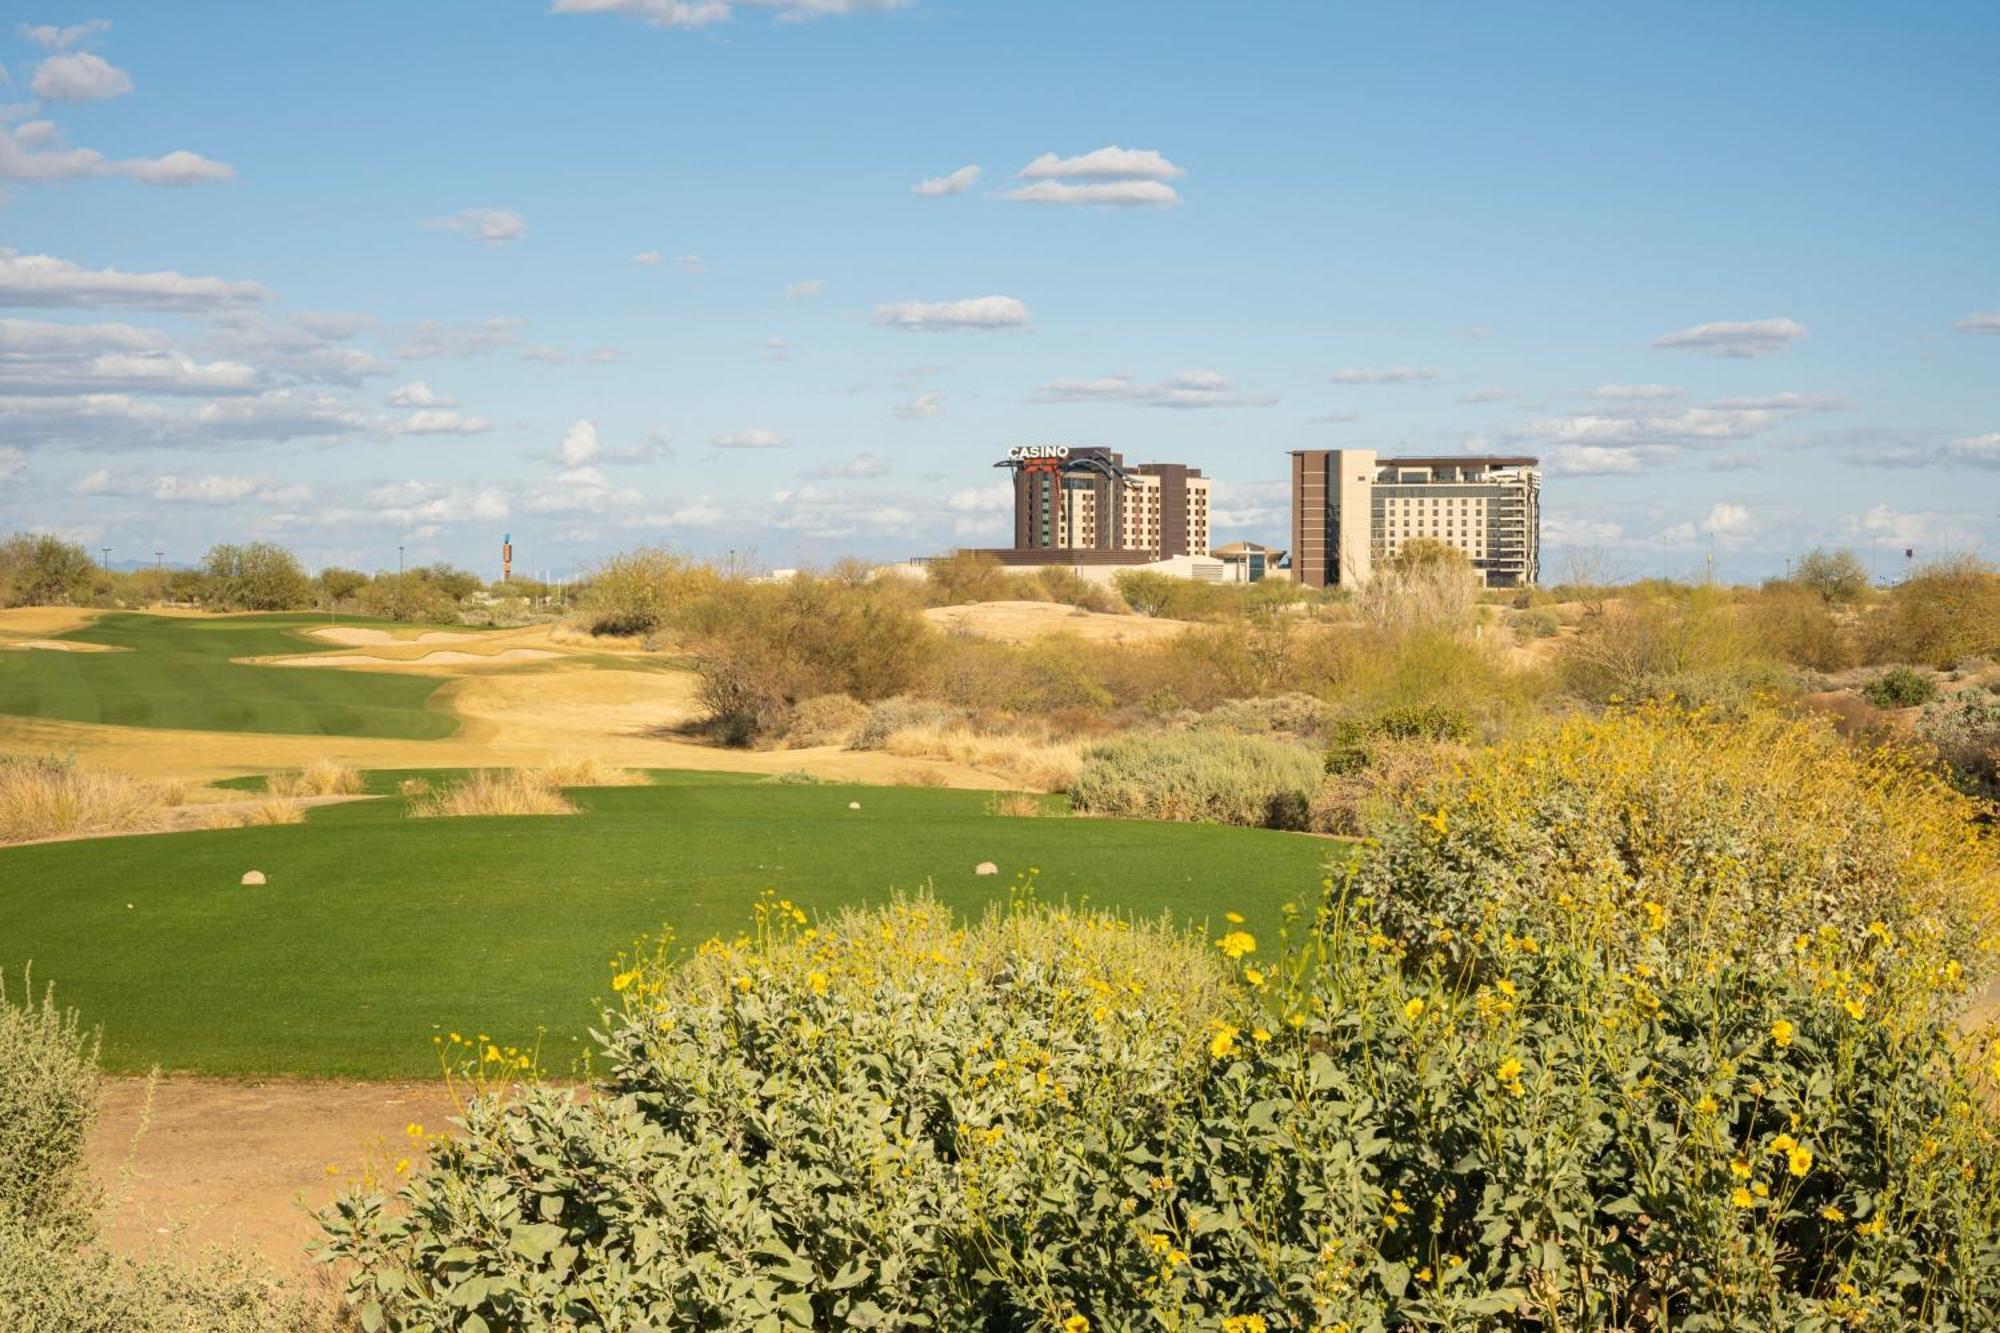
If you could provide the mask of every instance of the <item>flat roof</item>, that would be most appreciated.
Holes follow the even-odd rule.
[[[1429,467],[1474,465],[1481,466],[1537,466],[1539,458],[1527,456],[1464,455],[1448,456],[1410,456],[1377,458],[1378,466],[1424,466]]]

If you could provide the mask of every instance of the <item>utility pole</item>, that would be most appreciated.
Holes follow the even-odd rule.
[[[109,574],[108,561],[109,553],[111,548],[107,546],[100,548],[102,556],[101,567],[105,573]]]

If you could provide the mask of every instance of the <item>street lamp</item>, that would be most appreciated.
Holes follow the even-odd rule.
[[[107,546],[101,548],[102,560],[101,564],[104,572],[108,573],[108,560],[110,548]]]

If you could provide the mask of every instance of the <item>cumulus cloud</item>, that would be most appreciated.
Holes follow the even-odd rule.
[[[302,483],[281,483],[262,477],[227,474],[192,476],[165,474],[143,477],[115,473],[101,468],[82,477],[73,488],[75,494],[143,498],[162,503],[222,506],[253,501],[270,504],[298,504],[311,498],[312,488]]]
[[[1330,382],[1349,385],[1380,385],[1428,381],[1437,379],[1438,373],[1435,369],[1398,366],[1385,368],[1350,367],[1336,370],[1327,376]]]
[[[929,302],[914,301],[877,305],[873,322],[884,326],[914,331],[982,330],[1021,327],[1029,322],[1029,310],[1016,298],[994,295],[960,300]]]
[[[664,257],[661,252],[654,250],[648,250],[635,253],[631,258],[631,262],[636,265],[649,268],[661,266]]]
[[[518,331],[526,321],[514,316],[494,316],[470,326],[453,326],[434,321],[419,322],[392,351],[399,358],[410,360],[474,357],[515,346],[519,343]]]
[[[236,178],[232,167],[186,150],[178,150],[157,158],[112,159],[95,149],[66,147],[52,121],[28,121],[10,130],[0,125],[0,179],[45,184],[96,178],[121,177],[151,185],[182,186],[228,181]]]
[[[1185,370],[1155,383],[1145,383],[1128,374],[1116,374],[1090,379],[1058,379],[1042,386],[1035,396],[1045,402],[1119,401],[1147,406],[1183,410],[1270,405],[1278,401],[1274,396],[1241,390],[1226,376],[1210,369]]]
[[[437,408],[457,406],[454,399],[433,389],[426,381],[418,380],[393,390],[388,396],[386,402],[391,406],[407,408]]]
[[[1169,180],[1183,177],[1186,172],[1153,149],[1129,149],[1114,145],[1071,157],[1060,157],[1053,153],[1043,153],[1017,172],[1018,177],[1025,180],[1123,179]]]
[[[784,295],[787,300],[803,299],[819,295],[824,289],[824,281],[820,279],[810,279],[790,284],[785,288]]]
[[[489,246],[499,246],[518,240],[527,234],[526,222],[515,210],[489,207],[470,207],[449,217],[428,220],[424,224],[427,228],[454,232]]]
[[[559,454],[565,466],[572,469],[580,467],[594,460],[603,450],[594,420],[579,419],[566,429],[559,444]]]
[[[879,453],[865,451],[832,461],[802,472],[800,477],[819,480],[840,479],[871,479],[886,475],[891,469],[891,461]]]
[[[1589,396],[1597,399],[1616,401],[1652,401],[1684,397],[1687,391],[1682,387],[1657,384],[1640,384],[1636,385],[1602,385],[1590,391]]]
[[[1010,510],[1014,503],[1014,487],[1006,481],[960,489],[947,499],[946,508],[951,512],[965,514],[980,514]]]
[[[936,391],[926,391],[895,407],[895,413],[900,419],[915,420],[934,418],[942,414],[942,394]]]
[[[1184,176],[1186,172],[1154,149],[1128,149],[1115,145],[1068,157],[1045,152],[1020,170],[1016,178],[1026,183],[1004,192],[1002,197],[1016,202],[1050,205],[1122,207],[1169,207],[1179,204],[1179,194],[1167,181]]]
[[[206,313],[271,297],[269,290],[256,282],[187,276],[172,270],[144,273],[84,269],[75,263],[45,255],[21,255],[10,249],[0,249],[0,306],[43,308],[90,308],[127,307],[179,313]]]
[[[923,512],[916,503],[885,495],[877,488],[851,490],[809,482],[799,488],[773,494],[770,526],[810,537],[829,539],[865,535],[910,534],[919,524]]]
[[[1736,358],[1758,357],[1772,354],[1805,337],[1807,332],[1804,326],[1789,318],[1770,318],[1749,321],[1705,323],[1660,336],[1651,343],[1656,348],[1689,351],[1705,355]]]
[[[23,39],[50,51],[57,52],[69,50],[88,42],[110,30],[111,22],[103,19],[91,19],[79,24],[66,26],[18,24],[17,31]]]
[[[34,94],[45,101],[62,102],[83,102],[103,100],[130,93],[134,85],[127,72],[87,51],[53,55],[41,62],[33,75],[30,86]]]
[[[978,182],[982,175],[982,170],[978,165],[968,164],[945,175],[923,179],[911,188],[912,193],[925,198],[947,197],[963,194]]]
[[[1642,471],[1647,462],[1664,458],[1669,454],[1637,446],[1564,445],[1550,449],[1542,457],[1542,468],[1551,475],[1630,475]]]
[[[790,443],[782,434],[769,430],[755,427],[716,435],[709,441],[715,448],[733,450],[751,450],[772,449],[785,447]]]
[[[429,408],[414,411],[404,418],[388,423],[386,428],[390,434],[400,436],[470,434],[484,433],[492,428],[492,423],[485,418],[464,414],[452,409]]]
[[[609,14],[633,19],[661,29],[698,28],[732,19],[738,7],[768,11],[781,21],[800,21],[827,16],[890,11],[905,7],[912,0],[553,0],[549,12],[557,14]]]
[[[1969,314],[1954,322],[1954,328],[1961,333],[1976,334],[2000,335],[2000,310]]]
[[[1704,537],[1712,539],[1716,544],[1727,547],[1740,546],[1757,533],[1759,524],[1745,506],[1730,502],[1716,502],[1703,519],[1671,525],[1661,533],[1661,540],[1666,544],[1689,545]]]
[[[571,359],[568,353],[559,348],[544,344],[533,344],[522,347],[519,353],[519,359],[555,365],[567,365]]]
[[[552,482],[538,485],[531,490],[523,506],[534,513],[601,513],[612,509],[633,507],[644,503],[644,495],[635,488],[616,486],[597,468],[585,466],[568,468]]]
[[[1967,463],[1982,467],[2000,468],[2000,432],[1996,432],[1957,439],[1948,444],[1945,449],[1946,456],[1955,461]]]

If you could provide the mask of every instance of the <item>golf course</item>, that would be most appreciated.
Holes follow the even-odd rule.
[[[1220,927],[1224,911],[1241,912],[1254,932],[1275,932],[1283,903],[1312,894],[1336,843],[1300,835],[1223,826],[995,815],[987,793],[871,786],[773,784],[739,774],[656,772],[653,785],[572,791],[578,815],[411,819],[397,794],[314,809],[303,824],[67,841],[0,850],[0,974],[17,979],[26,967],[103,1032],[108,1070],[375,1078],[421,1077],[438,1069],[432,1036],[455,1029],[542,1051],[545,1070],[566,1077],[608,984],[608,959],[637,939],[671,929],[680,948],[750,929],[754,903],[767,888],[818,915],[920,889],[971,915],[1030,881],[1040,896]],[[371,773],[370,791],[392,793],[402,778],[447,779],[447,774]],[[260,887],[238,882],[253,869],[268,878]]]

